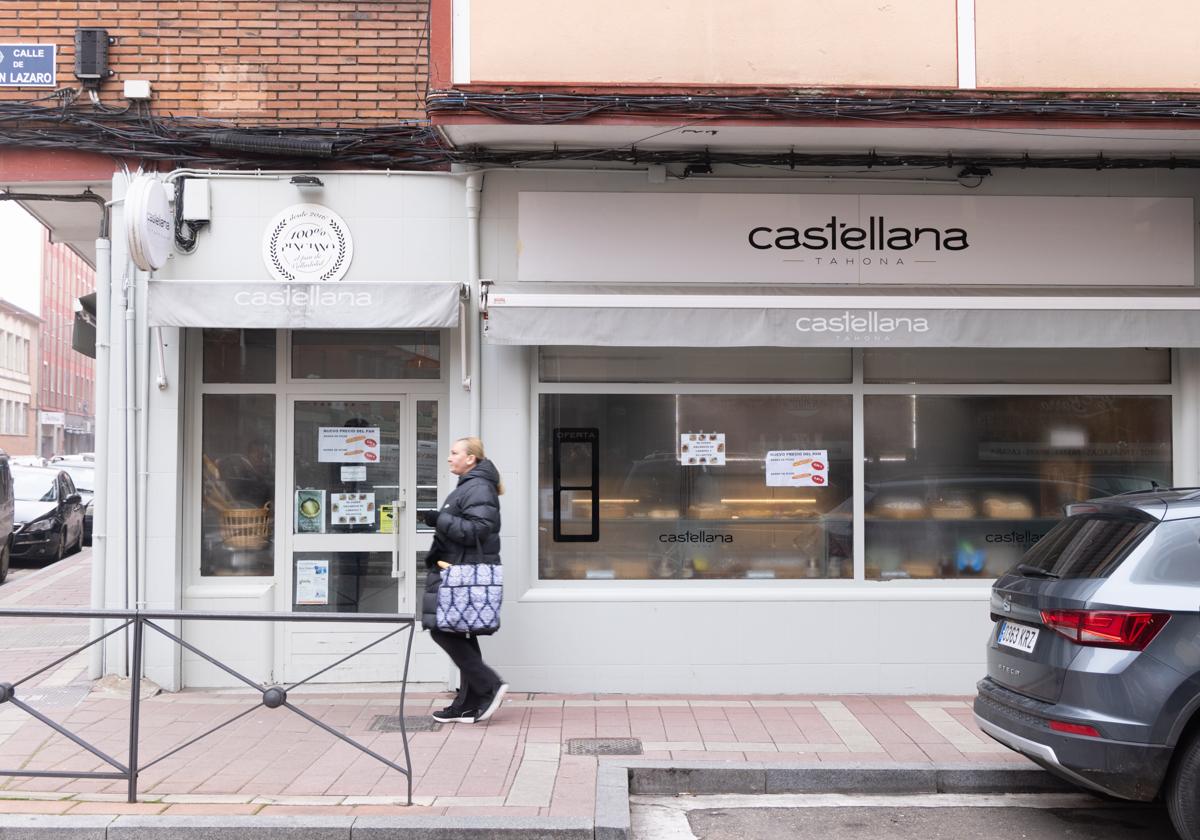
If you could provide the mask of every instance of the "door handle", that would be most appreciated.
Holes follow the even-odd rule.
[[[401,560],[402,547],[401,532],[403,520],[400,514],[406,510],[407,504],[404,492],[402,490],[400,495],[394,500],[393,517],[393,536],[394,544],[393,548],[392,577],[398,580],[403,580],[406,576],[406,571]]]

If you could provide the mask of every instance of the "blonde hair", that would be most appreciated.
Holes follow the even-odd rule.
[[[477,463],[486,457],[483,444],[480,438],[473,436],[467,436],[456,439],[454,443],[464,443],[466,446],[467,453],[475,458]],[[503,481],[498,479],[497,486],[497,492],[502,495],[505,491]]]

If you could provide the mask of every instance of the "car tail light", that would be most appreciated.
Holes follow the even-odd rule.
[[[1062,721],[1050,720],[1049,725],[1050,729],[1064,733],[1094,737],[1100,737],[1099,731],[1095,728],[1089,725],[1071,723]]]
[[[1144,649],[1165,625],[1170,617],[1170,613],[1080,610],[1047,610],[1041,612],[1043,624],[1079,645],[1107,647],[1139,651]]]

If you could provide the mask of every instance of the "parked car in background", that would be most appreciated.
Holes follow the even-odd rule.
[[[1163,796],[1176,829],[1185,840],[1200,839],[1200,489],[1141,491],[1068,506],[1068,514],[992,586],[991,613],[996,624],[989,639],[987,676],[979,682],[974,708],[979,727],[990,736],[1073,783],[1117,797],[1145,802]]]
[[[69,474],[60,469],[14,466],[11,470],[13,482],[14,512],[14,528],[11,552],[13,558],[53,562],[59,560],[66,554],[78,551],[83,545],[83,502]]]
[[[37,455],[20,455],[16,456],[9,456],[10,465],[33,466],[42,467],[47,465],[47,459]]]
[[[14,519],[13,482],[9,458],[6,454],[0,451],[0,585],[6,580],[10,565]]]
[[[77,461],[70,458],[65,458],[54,463],[52,467],[61,469],[69,474],[84,505],[83,534],[83,546],[92,546],[94,496],[95,492],[95,466],[93,461]]]

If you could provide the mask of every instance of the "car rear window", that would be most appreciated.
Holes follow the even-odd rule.
[[[1106,577],[1115,569],[1128,553],[1158,523],[1144,518],[1094,514],[1069,517],[1057,524],[1023,557],[1023,563],[1062,578],[1093,578]]]

